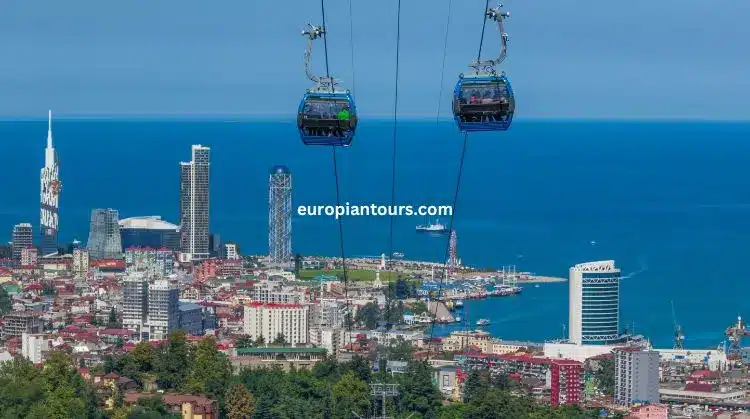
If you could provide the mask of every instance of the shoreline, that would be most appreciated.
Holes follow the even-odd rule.
[[[533,279],[519,279],[517,284],[524,284],[528,283],[532,284],[537,283],[559,283],[568,282],[567,278],[554,277],[548,276],[534,276]]]

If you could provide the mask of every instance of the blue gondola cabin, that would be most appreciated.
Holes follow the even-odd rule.
[[[301,138],[304,144],[311,145],[349,146],[354,138],[357,122],[356,108],[351,94],[347,91],[338,91],[331,93],[307,92],[303,98],[299,106],[297,122]]]
[[[487,74],[481,75],[461,75],[454,91],[453,110],[455,120],[461,132],[492,131],[505,131],[510,127],[515,109],[515,100],[510,83],[504,74],[498,75]]]

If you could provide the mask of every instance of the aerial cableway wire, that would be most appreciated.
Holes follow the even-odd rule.
[[[349,0],[349,10],[350,32],[350,40],[351,60],[352,82],[352,94],[356,94],[355,66],[354,42],[353,29],[353,21],[352,4],[352,0]]]
[[[351,317],[348,294],[348,277],[344,239],[342,217],[338,217],[338,221],[340,245],[342,264],[346,313],[345,317],[346,323],[346,327],[348,334],[345,340],[350,339],[351,331]],[[329,64],[327,46],[327,30],[325,18],[325,9],[324,0],[321,0],[321,7],[324,47],[326,71],[326,77],[330,79]],[[336,148],[334,145],[332,148],[336,195],[336,206],[340,208],[340,196],[338,172],[336,153]],[[333,80],[330,80],[332,94],[334,90],[334,85]]]
[[[487,11],[489,8],[489,0],[486,0],[486,1],[483,18],[483,22],[478,52],[477,58],[477,62],[478,64],[481,60],[481,55],[484,37],[486,26],[487,19],[486,16]]]
[[[449,36],[449,32],[451,12],[451,8],[452,0],[448,0],[448,15],[446,25],[445,35],[444,40],[444,47],[441,68],[440,76],[440,80],[436,120],[436,126],[439,122],[441,107],[441,101],[444,88],[444,79],[445,63],[447,55],[447,48]]]
[[[427,359],[429,360],[431,355],[438,309],[440,300],[447,275],[447,266],[449,262],[450,246],[450,237],[453,233],[453,227],[460,187],[461,180],[468,140],[468,133],[464,132],[462,149],[459,163],[459,167],[456,182],[456,187],[453,200],[451,216],[449,226],[449,235],[444,256],[444,263],[436,297],[434,312],[430,329],[430,340],[428,344],[428,350]],[[481,59],[481,54],[486,24],[486,17],[484,17],[477,59],[478,63]],[[446,28],[446,37],[444,51],[444,56],[447,47],[448,31],[448,25]],[[489,0],[486,0],[485,9],[485,14],[489,5]],[[450,2],[449,4],[449,20],[450,18]],[[442,82],[441,84],[441,92],[442,90]]]
[[[401,4],[401,0],[398,0],[397,13],[396,53],[394,106],[393,123],[392,152],[392,179],[391,208],[395,207],[396,168],[396,153],[398,102],[399,76],[400,39]],[[393,232],[394,214],[391,212],[389,223],[389,257],[388,270],[393,269]]]

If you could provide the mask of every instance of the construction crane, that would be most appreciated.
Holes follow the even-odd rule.
[[[677,322],[674,305],[674,301],[671,301],[671,305],[673,321],[674,329],[674,338],[673,349],[684,349],[684,344],[685,336],[682,331],[680,326]]]
[[[737,323],[727,328],[725,333],[728,338],[730,345],[727,357],[733,359],[739,358],[740,356],[741,341],[743,337],[750,336],[750,330],[747,330],[745,324],[742,320],[742,318],[739,314],[737,318]]]

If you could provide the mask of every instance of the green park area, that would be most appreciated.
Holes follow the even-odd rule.
[[[299,270],[299,278],[306,280],[312,280],[320,276],[332,276],[343,277],[343,269],[326,270],[308,269]],[[367,281],[371,282],[375,280],[376,276],[376,271],[359,269],[347,269],[347,279],[354,281]],[[384,282],[389,281],[395,281],[397,277],[395,272],[380,271],[380,280]]]

